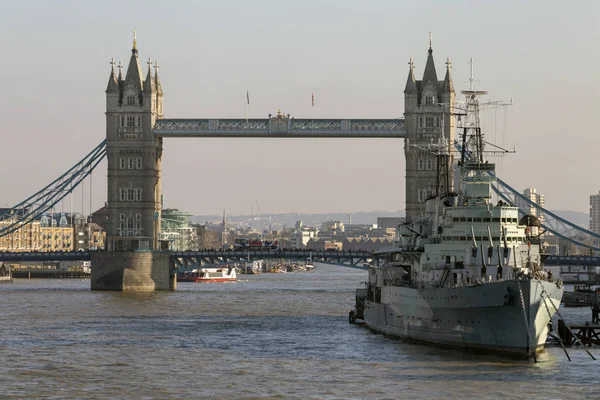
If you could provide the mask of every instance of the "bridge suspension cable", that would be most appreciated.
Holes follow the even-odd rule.
[[[600,241],[600,235],[573,223],[540,206],[507,184],[507,183],[496,177],[497,182],[493,186],[495,193],[504,201],[514,206],[518,203],[524,203],[537,210],[539,216],[543,216],[541,223],[541,227],[559,238],[567,240],[575,245],[590,249],[594,251],[600,251],[600,247],[597,246]],[[523,210],[519,209],[520,216],[526,214]]]
[[[564,239],[578,246],[590,249],[596,252],[600,252],[600,235],[573,223],[544,208],[513,188],[505,182],[497,177],[492,171],[487,171],[490,175],[496,178],[496,182],[492,184],[492,188],[499,198],[514,207],[519,207],[519,216],[525,216],[526,214],[518,205],[518,203],[525,204],[537,211],[538,216],[542,216],[541,221],[541,227],[545,230],[562,239]],[[462,148],[461,144],[455,139],[455,147],[460,152]],[[465,151],[466,159],[470,159],[470,153]]]
[[[7,235],[19,229],[25,225],[39,218],[47,211],[51,209],[75,189],[96,167],[106,155],[106,140],[104,140],[82,159],[67,171],[45,187],[25,200],[7,210],[0,215],[0,237]]]

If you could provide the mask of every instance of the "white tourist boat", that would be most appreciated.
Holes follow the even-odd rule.
[[[225,266],[227,267],[215,268],[199,268],[191,271],[179,273],[177,277],[177,282],[194,282],[198,283],[217,282],[230,282],[237,281],[236,268]]]
[[[455,165],[455,187],[459,193],[437,193],[425,201],[426,215],[399,224],[399,241],[395,246],[375,252],[375,261],[369,266],[367,288],[357,290],[357,311],[351,312],[350,318],[363,318],[367,327],[375,331],[404,339],[465,349],[509,353],[529,357],[543,349],[547,337],[549,320],[558,309],[563,293],[562,281],[553,278],[543,270],[539,239],[532,232],[533,228],[525,223],[531,219],[519,220],[519,210],[500,201],[492,203],[492,185],[495,180],[495,166],[483,159],[484,144],[479,124],[479,97],[485,91],[465,91],[467,116],[462,127],[461,161]],[[442,141],[436,151],[439,163],[448,162],[449,146]]]

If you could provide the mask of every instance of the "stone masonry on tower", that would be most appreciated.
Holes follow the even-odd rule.
[[[162,117],[163,95],[161,84],[158,75],[158,65],[154,66],[155,72],[153,77],[151,64],[149,60],[146,79],[142,80],[143,76],[138,55],[137,45],[135,39],[125,79],[123,79],[120,66],[118,78],[113,66],[106,91],[106,127],[108,170],[108,199],[107,250],[120,250],[158,249],[158,237],[160,230],[161,157],[162,149],[162,139],[154,136],[152,132],[156,119]]]
[[[117,77],[115,70],[115,62],[111,62],[112,67],[106,92],[106,142],[108,166],[108,211],[106,251],[92,254],[92,268],[91,289],[96,290],[165,290],[174,289],[174,281],[169,268],[169,253],[160,251],[159,241],[161,209],[161,171],[162,139],[155,136],[152,131],[156,120],[163,117],[163,93],[158,74],[158,63],[153,66],[149,58],[147,75],[144,81],[139,59],[136,39],[134,34],[133,48],[124,80],[120,63]]]
[[[444,81],[438,81],[430,41],[430,45],[422,80],[415,80],[414,65],[411,57],[409,73],[404,92],[405,98],[405,123],[406,129],[405,148],[406,170],[406,200],[405,209],[407,218],[414,218],[425,214],[424,201],[429,197],[435,194],[438,187],[437,177],[438,173],[437,159],[430,149],[431,145],[439,143],[443,136],[453,149],[455,134],[455,122],[451,112],[454,108],[455,94],[450,71],[451,67],[449,58],[446,63],[446,75]],[[450,173],[448,188],[440,189],[448,192],[452,191],[452,174]],[[451,150],[447,167],[450,172],[453,160]]]

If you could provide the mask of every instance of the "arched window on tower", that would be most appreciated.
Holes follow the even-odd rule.
[[[434,170],[435,168],[435,159],[430,157],[426,159],[426,169],[429,170]]]
[[[127,95],[126,100],[126,105],[135,105],[135,96],[133,95]]]

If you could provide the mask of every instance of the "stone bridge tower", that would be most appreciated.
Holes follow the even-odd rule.
[[[108,211],[107,240],[108,250],[159,250],[158,237],[160,229],[161,195],[161,169],[162,139],[154,136],[152,132],[156,119],[162,117],[163,95],[161,84],[158,75],[158,64],[154,65],[155,71],[153,76],[152,71],[153,66],[149,59],[147,75],[144,81],[138,54],[137,43],[134,36],[132,52],[126,74],[123,79],[120,65],[118,77],[114,73],[114,61],[106,91],[106,129],[108,168]]]
[[[158,74],[158,64],[152,65],[149,58],[147,75],[144,80],[138,56],[136,38],[134,33],[133,48],[124,80],[121,64],[117,76],[113,59],[106,95],[106,142],[108,166],[108,194],[107,209],[108,213],[106,251],[92,254],[92,266],[91,289],[96,290],[166,290],[175,288],[174,277],[170,274],[169,253],[161,252],[159,240],[161,209],[161,172],[162,138],[154,137],[153,128],[157,119],[162,118],[163,110],[163,93]]]
[[[450,146],[450,155],[447,159],[446,167],[450,171],[449,186],[443,191],[452,191],[452,171],[455,130],[455,122],[452,115],[454,110],[455,94],[450,71],[451,66],[448,58],[446,65],[446,75],[444,81],[438,81],[433,57],[430,37],[430,44],[422,80],[415,80],[414,65],[411,57],[409,72],[404,92],[405,98],[405,121],[406,131],[405,148],[406,170],[406,199],[405,208],[407,218],[413,218],[425,214],[424,201],[436,193],[438,172],[437,158],[432,150],[432,145],[437,145],[443,137]]]

